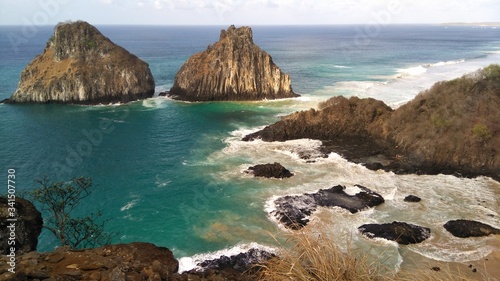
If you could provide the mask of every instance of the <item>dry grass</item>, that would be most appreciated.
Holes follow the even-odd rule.
[[[260,271],[259,280],[273,281],[284,280],[310,281],[314,280],[323,281],[383,281],[390,280],[413,281],[460,280],[466,281],[479,280],[498,280],[483,273],[472,273],[465,265],[441,263],[439,268],[425,262],[416,263],[409,269],[394,273],[384,265],[383,258],[374,260],[365,252],[361,252],[349,247],[344,251],[336,245],[334,241],[321,233],[309,233],[305,230],[294,233],[288,234],[284,243],[278,242],[280,246],[280,252],[277,257],[257,266]],[[277,242],[281,237],[274,237]]]

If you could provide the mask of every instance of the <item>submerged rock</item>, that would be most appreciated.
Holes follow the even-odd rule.
[[[477,237],[487,236],[493,234],[500,235],[500,229],[496,228],[484,223],[476,221],[468,220],[452,220],[444,224],[444,228],[448,231],[453,235],[460,238]]]
[[[14,204],[5,197],[0,197],[0,239],[3,243],[0,244],[0,254],[5,255],[11,254],[10,248],[13,247],[16,249],[15,254],[20,255],[28,252],[35,251],[38,243],[38,237],[42,231],[43,223],[41,214],[30,201],[17,197],[16,196]],[[11,212],[9,210],[12,206],[16,211],[12,213],[15,216],[10,216]],[[9,219],[16,219],[12,228]],[[9,240],[12,236],[15,240]],[[15,233],[14,237],[10,234]]]
[[[127,102],[150,97],[154,95],[155,85],[154,80],[148,64],[126,50],[110,41],[107,37],[103,36],[95,27],[86,22],[79,21],[70,23],[61,23],[56,26],[53,35],[49,40],[43,53],[37,56],[21,73],[21,78],[17,91],[5,102],[12,103],[55,103],[90,104]]]
[[[306,225],[309,221],[308,217],[319,207],[340,207],[348,210],[352,213],[358,212],[370,207],[373,207],[384,203],[384,199],[380,194],[376,193],[365,187],[356,185],[361,191],[354,195],[350,195],[345,192],[345,186],[338,185],[328,189],[322,189],[315,193],[296,196],[286,196],[278,198],[274,202],[277,209],[271,213],[273,215],[288,228],[293,229],[300,229]]]
[[[395,241],[400,244],[406,245],[411,244],[420,243],[430,237],[430,229],[428,228],[402,222],[393,221],[395,222],[383,224],[366,224],[359,227],[358,229],[361,233],[370,238],[383,238],[388,240]]]
[[[277,178],[288,178],[293,176],[293,174],[279,163],[276,162],[272,164],[271,163],[258,165],[249,168],[250,172],[254,174],[255,177]]]
[[[169,93],[174,99],[193,101],[259,100],[297,97],[298,95],[293,92],[289,75],[282,72],[274,63],[270,55],[254,44],[251,27],[243,27],[237,28],[233,25],[226,30],[222,30],[219,41],[208,47],[206,51],[191,56],[176,74],[174,84]]]

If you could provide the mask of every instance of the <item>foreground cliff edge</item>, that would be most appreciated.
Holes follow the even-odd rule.
[[[292,114],[258,132],[246,136],[243,140],[261,139],[265,141],[282,141],[305,138],[322,140],[326,152],[335,151],[351,161],[365,164],[368,168],[389,170],[399,173],[425,173],[429,174],[446,173],[454,173],[469,176],[485,175],[500,181],[500,65],[491,65],[485,68],[450,81],[438,82],[428,90],[422,92],[413,100],[395,110],[393,110],[382,102],[374,99],[335,97],[321,104],[318,110],[312,109]]]
[[[22,72],[18,88],[10,98],[3,102],[8,103],[55,103],[78,104],[122,103],[152,97],[155,89],[155,83],[148,64],[126,50],[110,41],[107,37],[103,36],[95,27],[84,21],[77,21],[68,23],[60,23],[55,27],[53,36],[48,40],[44,52],[36,57]]]
[[[289,75],[282,72],[279,67],[275,65],[270,55],[254,44],[252,31],[250,27],[243,27],[237,28],[233,25],[226,30],[221,30],[220,40],[209,47],[203,52],[191,56],[176,74],[174,84],[169,93],[172,98],[187,101],[237,101],[289,98],[300,96],[293,92]]]

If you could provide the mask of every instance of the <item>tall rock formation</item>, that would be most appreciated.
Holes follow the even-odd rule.
[[[126,50],[110,41],[107,37],[103,36],[95,27],[86,22],[79,21],[75,22],[58,24],[55,28],[54,33],[47,43],[44,52],[36,57],[22,72],[20,82],[17,90],[7,102],[12,103],[53,103],[90,104],[117,102],[127,102],[139,99],[151,97],[154,93],[155,85],[153,77],[148,64]]]
[[[270,55],[264,51],[253,42],[252,31],[250,27],[235,28],[232,24],[227,30],[221,30],[220,40],[203,52],[194,55],[189,58],[176,75],[174,84],[169,93],[174,99],[197,101],[259,100],[297,97],[298,95],[293,92],[289,75],[282,72],[274,63]]]

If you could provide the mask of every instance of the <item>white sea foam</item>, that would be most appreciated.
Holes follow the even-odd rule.
[[[500,52],[494,50],[483,57],[472,59],[461,59],[450,61],[444,61],[420,64],[403,69],[398,69],[396,75],[384,77],[375,77],[379,80],[384,79],[381,81],[341,81],[317,91],[314,94],[325,99],[332,96],[342,95],[347,96],[357,96],[361,98],[365,98],[369,97],[382,100],[391,106],[395,108],[407,102],[412,99],[420,92],[431,87],[435,83],[439,81],[455,79],[467,73],[473,72],[490,64],[495,63],[500,63]]]
[[[179,273],[181,273],[195,269],[202,269],[197,265],[203,261],[210,260],[219,258],[222,256],[232,256],[240,254],[248,251],[252,249],[257,249],[265,251],[272,253],[276,253],[276,249],[272,247],[267,246],[256,243],[240,243],[230,248],[224,249],[218,251],[198,254],[190,257],[183,257],[179,259]]]

